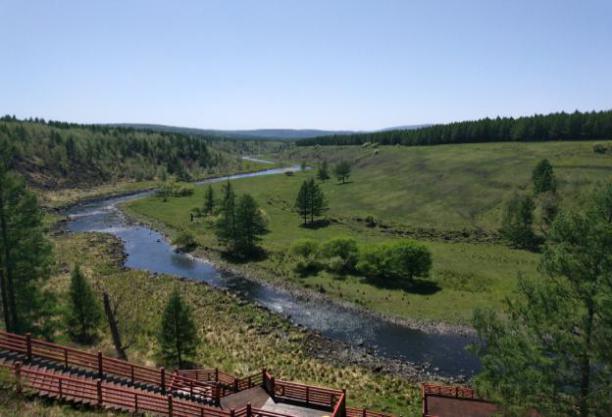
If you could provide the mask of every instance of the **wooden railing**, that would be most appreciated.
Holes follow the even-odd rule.
[[[77,378],[39,369],[35,369],[16,363],[11,368],[5,363],[0,366],[11,369],[19,392],[26,390],[39,395],[44,395],[71,402],[86,403],[93,406],[123,410],[138,413],[150,413],[173,417],[231,417],[229,413],[220,409],[206,406],[187,400],[175,398],[171,395],[166,395],[133,388],[131,389],[118,386],[100,379],[86,378]]]
[[[374,411],[368,410],[369,409],[351,408],[347,407],[346,410],[346,416],[349,417],[394,417],[393,415]]]
[[[72,367],[94,371],[101,377],[106,374],[112,375],[127,379],[134,383],[138,383],[157,386],[165,393],[167,389],[171,389],[169,378],[164,368],[152,368],[136,365],[132,363],[103,355],[99,352],[94,354],[32,338],[28,335],[24,336],[10,333],[0,330],[0,349],[5,349],[14,352],[24,354],[29,362],[34,358],[48,359],[63,365],[67,368]],[[191,393],[198,399],[218,403],[220,393],[214,384],[193,380],[183,376],[176,376],[175,382],[182,393],[186,394]]]
[[[470,399],[478,399],[477,395],[473,389],[466,387],[454,386],[450,386],[431,384],[422,384],[422,396],[429,395],[435,395],[439,396],[459,398]]]
[[[178,374],[187,378],[198,381],[202,381],[210,383],[216,383],[221,389],[221,395],[222,397],[230,393],[238,392],[258,386],[263,386],[263,380],[262,373],[255,374],[242,378],[238,378],[219,370],[215,368],[213,369],[177,370]]]
[[[331,412],[331,417],[391,417],[386,414],[373,412],[365,409],[346,408],[346,391],[302,384],[276,379],[264,368],[261,373],[239,378],[215,369],[178,370],[168,375],[163,368],[156,369],[133,364],[129,362],[105,356],[100,353],[94,354],[32,338],[28,335],[22,336],[0,330],[0,348],[25,355],[26,359],[30,361],[34,358],[48,359],[68,368],[72,367],[94,371],[99,378],[112,375],[127,379],[134,383],[152,385],[160,388],[163,394],[170,393],[186,395],[197,401],[205,400],[218,405],[222,396],[259,386],[263,387],[274,400],[294,403],[308,407],[322,408]],[[202,412],[202,407],[208,416],[217,417],[289,417],[268,411],[252,409],[248,406],[242,409],[227,412],[186,401]],[[138,394],[112,385],[102,384],[107,388],[109,401],[113,400],[134,403],[137,410],[147,411],[137,398],[125,400],[126,392],[139,396],[149,395],[156,399],[149,402],[159,402],[159,394],[143,391]],[[445,387],[426,384],[422,388],[431,394],[444,395],[449,393],[466,398],[474,398],[468,397],[470,389],[456,387]],[[69,384],[75,383],[68,376],[53,375]],[[168,401],[177,403],[180,399],[170,397]],[[192,415],[185,411],[184,415],[188,417]],[[50,373],[41,372],[49,378]],[[30,369],[34,376],[39,375]],[[59,382],[59,388],[65,382]]]

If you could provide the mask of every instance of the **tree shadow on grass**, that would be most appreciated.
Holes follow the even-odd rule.
[[[326,227],[331,223],[330,220],[326,219],[320,219],[304,224],[303,223],[300,227],[308,229],[312,229],[314,230]]]
[[[384,281],[380,279],[368,278],[365,280],[375,287],[387,289],[397,289],[414,294],[425,295],[432,295],[440,291],[441,287],[434,281],[418,278],[409,283],[392,280]]]
[[[232,263],[237,264],[245,264],[249,262],[257,262],[262,261],[268,258],[268,254],[262,247],[258,247],[253,250],[247,253],[240,253],[235,251],[229,250],[223,251],[220,256],[225,260]]]

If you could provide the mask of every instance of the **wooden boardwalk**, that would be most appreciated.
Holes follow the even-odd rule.
[[[57,400],[107,409],[172,417],[393,417],[387,414],[360,409],[346,407],[346,391],[300,384],[276,379],[267,370],[241,379],[215,369],[179,370],[168,372],[163,368],[145,367],[103,355],[86,352],[21,335],[0,331],[0,367],[9,371],[14,377],[19,391]]]

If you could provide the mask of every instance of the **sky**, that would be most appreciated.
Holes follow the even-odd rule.
[[[81,0],[0,0],[0,114],[88,123],[152,123],[215,129],[302,128],[370,130],[393,126],[456,121],[485,117],[527,115],[557,111],[612,110],[612,0],[445,0],[299,0],[183,0],[179,1]]]

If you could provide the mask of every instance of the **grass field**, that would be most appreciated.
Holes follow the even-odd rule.
[[[463,324],[469,323],[473,308],[479,306],[498,306],[513,288],[518,274],[537,276],[538,254],[511,249],[494,239],[485,243],[476,243],[456,232],[466,230],[467,234],[478,231],[495,235],[504,198],[515,189],[529,190],[531,169],[541,158],[548,157],[555,168],[564,205],[579,201],[579,193],[598,181],[610,179],[612,172],[612,157],[593,153],[591,142],[559,143],[449,145],[430,147],[382,147],[375,149],[357,147],[331,148],[298,148],[282,155],[284,159],[314,163],[324,155],[331,163],[340,159],[354,161],[354,173],[349,184],[339,185],[333,180],[322,185],[330,207],[327,217],[332,220],[329,226],[314,230],[301,227],[299,219],[292,209],[299,185],[314,172],[297,173],[293,176],[272,176],[234,181],[236,193],[251,193],[258,201],[269,221],[269,231],[262,243],[269,255],[266,260],[238,266],[271,281],[283,281],[324,292],[333,297],[358,304],[377,312],[402,318]],[[432,251],[434,263],[430,285],[426,290],[414,292],[374,287],[357,276],[340,277],[324,272],[305,278],[295,273],[285,254],[286,250],[297,238],[313,238],[321,241],[337,236],[352,236],[361,243],[384,241],[399,238],[392,231],[418,230],[419,228],[432,229],[434,238],[422,240]],[[176,198],[164,202],[155,197],[130,203],[126,209],[135,216],[149,220],[168,231],[188,230],[195,234],[201,247],[211,249],[206,255],[213,257],[220,248],[214,237],[211,221],[206,219],[190,223],[189,211],[203,203],[203,187],[190,197]],[[369,215],[390,228],[369,228],[360,220]],[[219,183],[214,189],[220,193]]]

